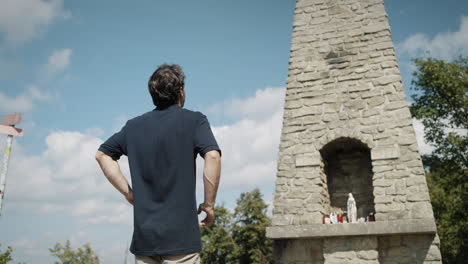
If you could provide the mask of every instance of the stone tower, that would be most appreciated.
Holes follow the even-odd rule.
[[[275,263],[293,264],[334,263],[441,263],[438,238],[423,168],[396,58],[383,0],[297,0],[294,20],[283,124],[279,156],[272,225],[267,230],[267,236],[275,241]],[[375,212],[376,222],[337,224],[322,224],[322,218],[333,210],[346,210],[348,193],[353,193],[358,209],[358,217],[363,217]]]

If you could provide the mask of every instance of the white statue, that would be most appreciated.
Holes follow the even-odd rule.
[[[332,224],[338,224],[338,221],[337,214],[333,212],[330,214],[330,220]]]
[[[353,193],[349,193],[349,197],[347,203],[347,209],[348,219],[349,223],[356,223],[357,221],[357,209],[355,200],[352,194]]]

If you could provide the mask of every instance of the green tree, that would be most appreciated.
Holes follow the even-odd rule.
[[[203,251],[201,253],[201,262],[207,264],[238,264],[239,250],[231,235],[232,227],[232,214],[227,209],[222,206],[215,206],[215,221],[212,227],[203,227],[201,231],[203,247]]]
[[[7,249],[3,252],[0,251],[0,264],[6,264],[12,261],[13,261],[11,254],[13,250],[12,249],[11,247],[7,247]],[[0,246],[1,248],[1,243]]]
[[[55,244],[54,248],[49,248],[51,255],[57,257],[60,261],[53,262],[56,264],[99,264],[99,259],[95,252],[92,249],[89,244],[84,244],[83,248],[79,248],[75,250],[71,248],[70,241],[67,240],[64,246],[59,243]]]
[[[240,251],[240,264],[257,264],[272,263],[272,241],[266,238],[266,227],[270,225],[270,219],[266,216],[267,207],[258,188],[256,188],[250,192],[242,193],[240,197],[237,201],[237,205],[234,214],[233,240],[239,245]]]
[[[462,57],[450,63],[432,58],[418,59],[414,60],[418,70],[413,74],[415,78],[412,83],[415,94],[412,96],[415,101],[411,108],[412,115],[423,122],[426,141],[434,147],[434,151],[428,155],[423,155],[423,161],[427,171],[426,175],[441,243],[441,250],[444,263],[464,263],[468,257],[468,165],[467,161],[468,153],[468,138],[467,134],[468,118],[467,112],[468,106],[468,57]]]

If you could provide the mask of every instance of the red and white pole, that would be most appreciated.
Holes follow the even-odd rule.
[[[3,156],[2,167],[1,173],[0,176],[0,214],[1,216],[1,212],[6,185],[6,176],[7,176],[9,160],[12,147],[13,136],[8,134],[7,139],[7,144],[6,149]]]
[[[6,182],[9,161],[12,148],[13,136],[23,136],[24,133],[22,129],[13,127],[21,121],[21,114],[13,114],[4,116],[0,125],[0,134],[7,134],[7,142],[6,149],[3,156],[2,165],[0,173],[0,216],[3,203],[3,199],[5,194]]]

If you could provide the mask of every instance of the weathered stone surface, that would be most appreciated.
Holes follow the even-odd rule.
[[[398,75],[392,75],[388,76],[385,76],[378,78],[373,81],[373,85],[376,86],[381,86],[401,81],[401,77]]]
[[[378,160],[391,159],[395,159],[399,158],[400,154],[399,152],[399,148],[395,146],[379,146],[375,148],[374,148],[371,153],[372,160]]]
[[[281,228],[281,236],[273,236],[276,240],[275,245],[276,263],[285,264],[382,263],[440,263],[439,243],[434,240],[435,228],[430,200],[407,101],[402,83],[383,0],[297,0],[292,37],[283,126],[281,138],[272,225]],[[360,215],[365,216],[374,210],[378,222],[366,224],[321,225],[322,216],[336,209],[346,210],[347,192],[354,193]],[[356,159],[360,152],[370,154],[365,159]],[[314,236],[321,239],[306,239]]]
[[[315,154],[311,154],[305,155],[307,154],[300,154],[302,155],[297,155],[296,158],[295,163],[296,167],[318,166],[322,165],[321,164],[321,159],[320,155]]]
[[[399,234],[435,234],[436,230],[435,221],[431,218],[423,218],[415,220],[407,220],[381,221],[364,223],[327,225],[322,224],[287,226],[275,226],[267,228],[267,237],[273,239],[309,238],[334,237],[357,236],[382,235]]]
[[[313,81],[329,77],[329,73],[327,72],[315,72],[311,73],[305,73],[297,76],[297,80],[301,82],[309,81]]]

